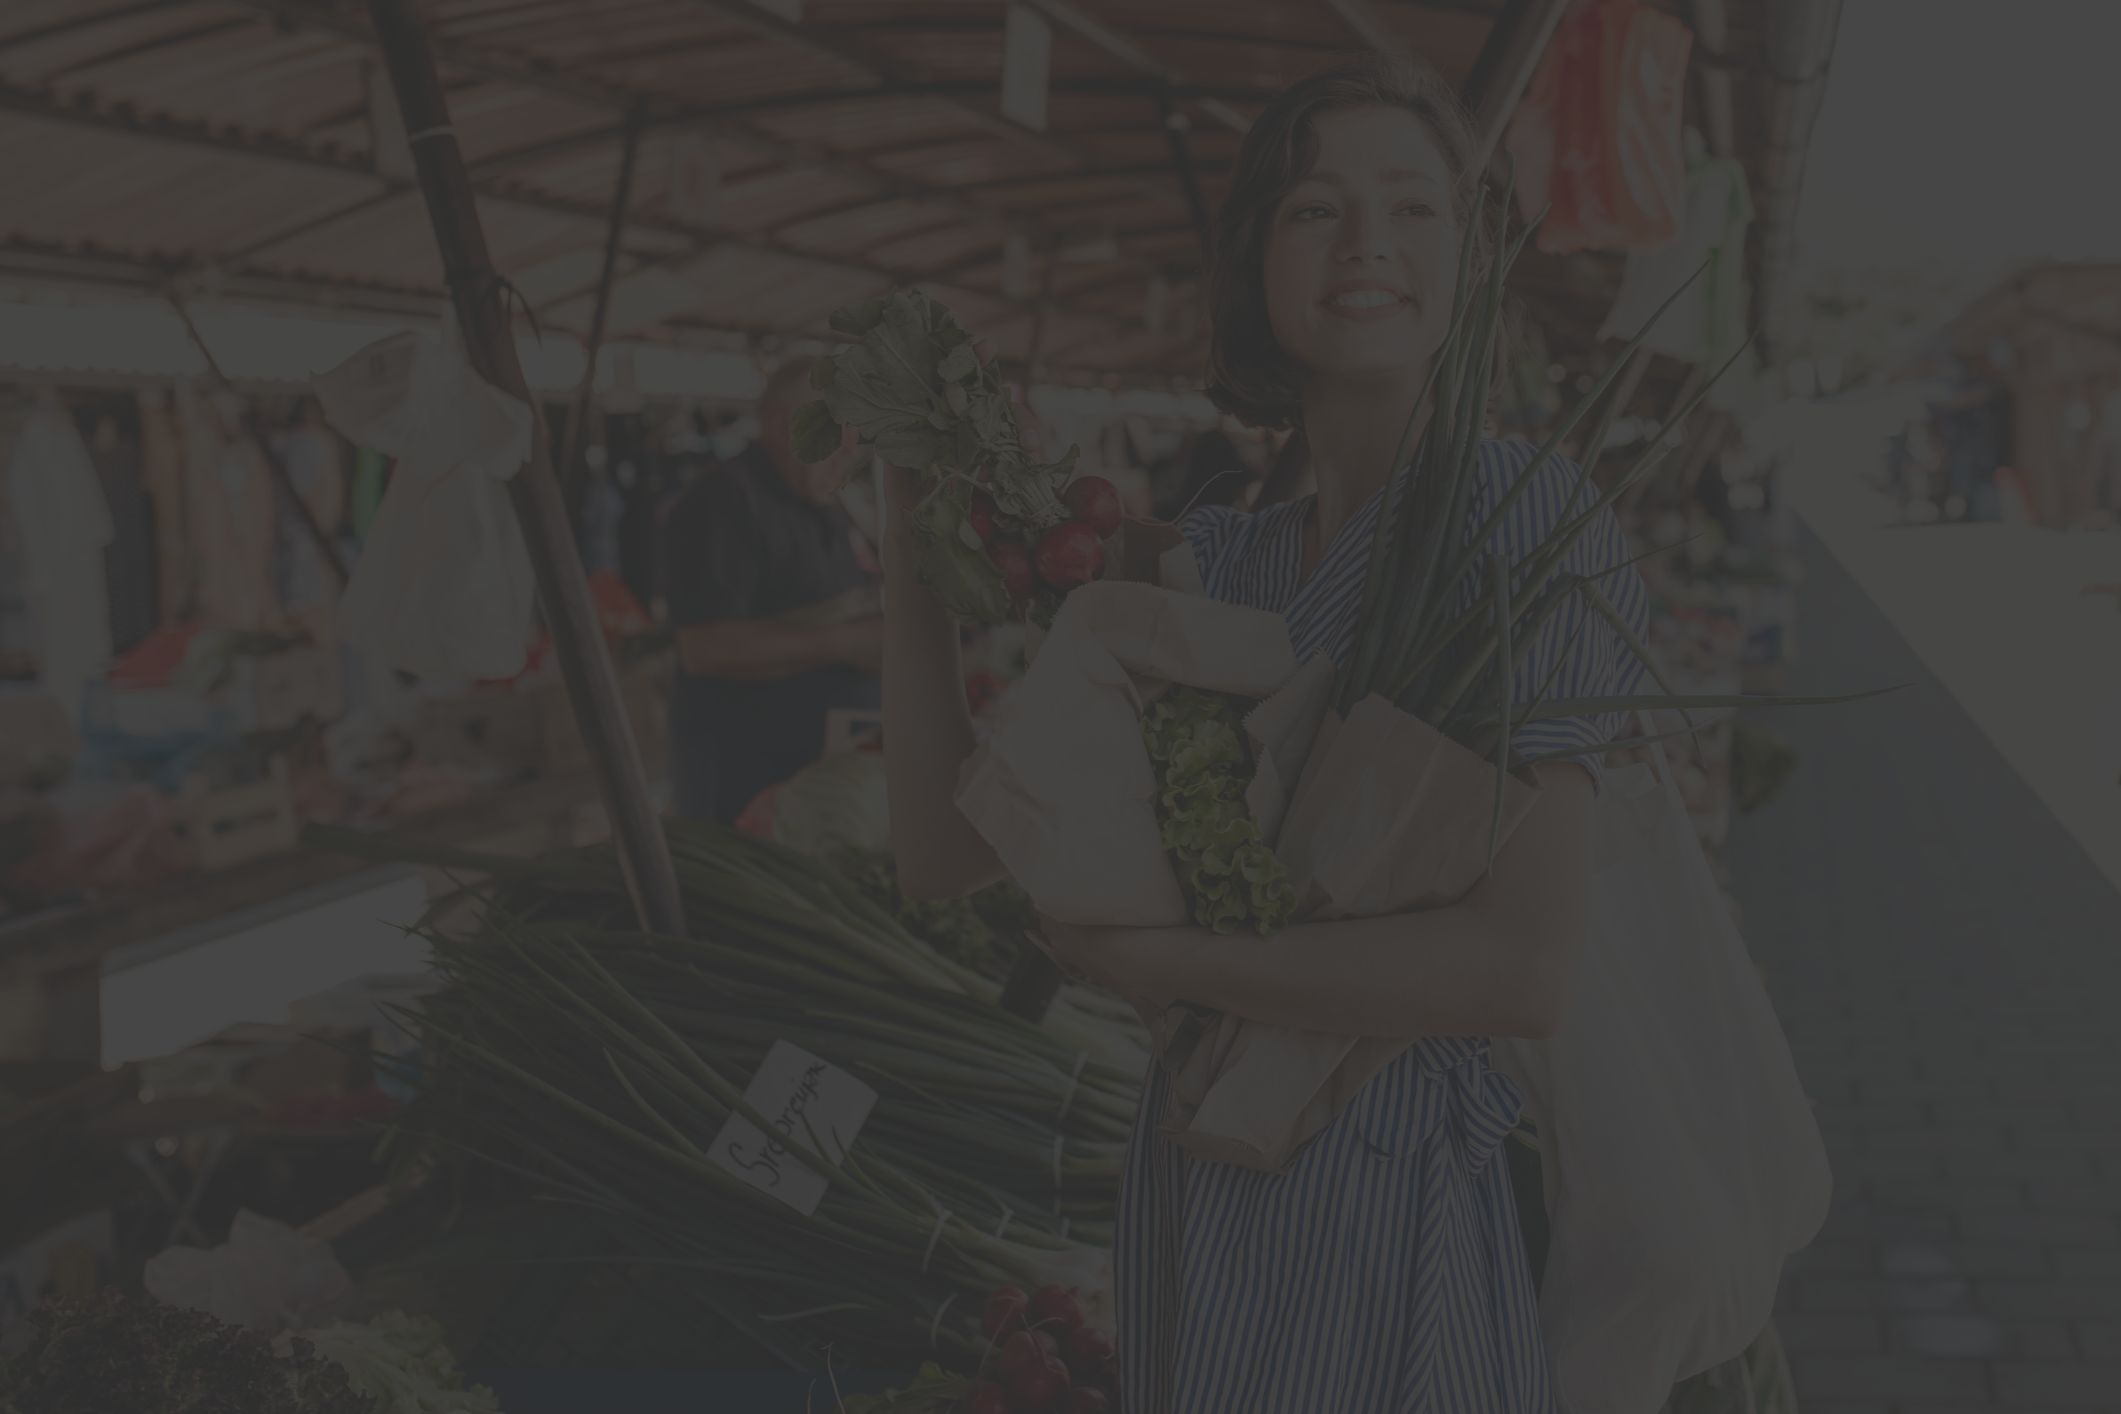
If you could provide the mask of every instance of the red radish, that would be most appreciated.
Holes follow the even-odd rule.
[[[984,1332],[990,1339],[998,1337],[1004,1330],[1013,1327],[1022,1318],[1027,1306],[1027,1297],[1021,1289],[1013,1286],[1004,1286],[991,1293],[987,1299],[982,1323]]]
[[[1070,1378],[1065,1366],[1056,1358],[1017,1372],[1010,1380],[1010,1387],[1018,1410],[1040,1414],[1053,1409],[1070,1388]]]
[[[1094,528],[1085,520],[1069,520],[1051,528],[1038,540],[1034,560],[1039,577],[1052,586],[1065,590],[1094,580],[1103,568],[1104,550]]]
[[[1002,1385],[991,1381],[982,1381],[974,1387],[969,1400],[969,1414],[1013,1414],[1008,1394]]]
[[[1100,1369],[1113,1358],[1114,1348],[1111,1339],[1103,1332],[1088,1326],[1081,1326],[1067,1333],[1064,1345],[1066,1356],[1072,1368],[1080,1374]]]
[[[1116,487],[1104,478],[1087,474],[1072,481],[1062,491],[1062,500],[1076,517],[1088,521],[1099,538],[1107,538],[1118,531],[1123,517],[1123,507]]]
[[[1032,1295],[1030,1309],[1033,1322],[1041,1326],[1049,1326],[1064,1336],[1079,1330],[1085,1323],[1073,1290],[1056,1285],[1046,1285]]]
[[[1022,544],[1013,540],[997,540],[988,546],[987,554],[990,561],[1001,574],[1009,598],[1012,603],[1021,603],[1032,595],[1035,583],[1032,559]]]
[[[1079,1387],[1072,1390],[1063,1408],[1063,1414],[1106,1414],[1112,1407],[1111,1401],[1103,1391]]]
[[[1026,1369],[1039,1367],[1058,1358],[1052,1340],[1043,1333],[1024,1329],[1011,1334],[1001,1345],[998,1367],[1005,1378],[1012,1378]]]
[[[985,491],[975,491],[971,497],[967,509],[966,520],[983,545],[993,540],[997,507],[991,496]]]

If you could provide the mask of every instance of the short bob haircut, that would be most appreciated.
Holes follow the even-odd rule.
[[[1314,122],[1320,114],[1372,107],[1394,107],[1410,112],[1430,130],[1455,179],[1454,214],[1464,239],[1476,242],[1472,257],[1476,273],[1486,265],[1487,223],[1478,218],[1481,176],[1470,122],[1452,90],[1433,70],[1411,62],[1374,56],[1300,80],[1273,100],[1247,133],[1238,156],[1233,183],[1218,220],[1209,285],[1211,331],[1207,391],[1216,405],[1251,427],[1274,429],[1301,427],[1300,372],[1280,348],[1272,330],[1262,284],[1265,246],[1272,213],[1317,159]]]

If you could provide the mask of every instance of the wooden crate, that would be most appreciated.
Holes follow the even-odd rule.
[[[542,751],[540,715],[534,693],[498,687],[472,690],[459,696],[422,702],[409,729],[416,757],[431,764],[518,771],[538,766]]]
[[[296,847],[300,826],[284,757],[272,756],[263,778],[236,783],[216,783],[198,771],[188,776],[180,793],[177,832],[193,846],[200,867],[216,870]]]
[[[321,723],[335,722],[342,714],[344,690],[342,660],[334,647],[302,646],[248,660],[247,698],[254,730],[267,733],[289,730],[306,719]]]

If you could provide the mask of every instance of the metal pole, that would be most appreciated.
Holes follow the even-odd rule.
[[[592,415],[597,361],[603,342],[644,125],[638,113],[626,125],[622,159],[607,226],[605,247],[585,352],[585,365],[566,430],[564,453],[557,467],[562,482],[565,502],[571,511],[580,505],[584,476],[581,460],[587,441],[587,422]]]
[[[551,465],[549,440],[542,418],[534,416],[531,461],[508,483],[574,714],[590,754],[618,845],[618,855],[639,919],[648,931],[677,935],[685,930],[680,896],[666,839],[648,797],[640,754],[587,588],[574,535]],[[504,392],[531,404],[506,303],[507,285],[494,273],[470,183],[435,67],[433,52],[412,0],[371,0],[370,10],[400,108],[469,358],[479,374]]]

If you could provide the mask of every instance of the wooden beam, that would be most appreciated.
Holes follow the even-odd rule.
[[[1387,27],[1367,0],[1330,0],[1331,6],[1347,29],[1368,49],[1394,59],[1406,59],[1409,51],[1404,38]]]
[[[677,102],[659,93],[605,82],[564,68],[516,59],[471,46],[429,40],[438,60],[497,82],[544,92],[616,113],[637,114],[647,122],[691,125],[755,148],[788,165],[875,186],[883,199],[926,201],[983,223],[1005,227],[1013,218],[1008,211],[962,197],[951,186],[910,178],[862,157],[834,153],[819,143],[790,141],[743,117],[741,109]],[[374,30],[311,0],[225,0],[283,24],[335,34],[354,43],[374,45]],[[1041,6],[1063,0],[1039,0]],[[878,97],[893,95],[879,88]]]
[[[1107,25],[1069,0],[1025,0],[1050,19],[1122,62],[1157,81],[1160,87],[1183,89],[1186,77],[1175,72],[1123,34]],[[1197,99],[1199,109],[1239,134],[1248,132],[1251,124],[1220,99]]]
[[[534,410],[531,461],[508,482],[572,708],[592,761],[616,841],[618,857],[641,925],[646,931],[675,936],[685,932],[682,904],[668,845],[648,795],[640,751],[585,580],[570,518],[552,471],[548,439],[520,366],[504,284],[492,267],[475,199],[438,77],[435,59],[412,0],[371,0],[370,11],[401,110],[468,356],[480,376]]]

